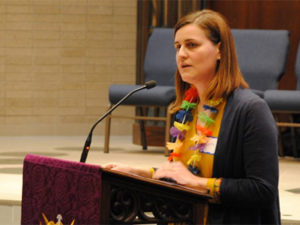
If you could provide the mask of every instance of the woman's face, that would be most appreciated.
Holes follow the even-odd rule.
[[[216,71],[217,60],[220,59],[219,44],[216,45],[208,39],[205,35],[204,31],[195,24],[188,24],[177,31],[175,35],[175,42],[177,67],[181,76],[182,80],[188,83],[193,84],[210,81],[214,75]]]

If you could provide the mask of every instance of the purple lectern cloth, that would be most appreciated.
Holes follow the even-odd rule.
[[[75,220],[74,225],[85,224],[99,224],[100,214],[101,188],[101,168],[97,166],[81,163],[28,154],[24,159],[23,177],[22,208],[21,223],[30,225],[37,224],[46,224],[42,215],[43,212],[48,220],[56,223],[58,214],[62,215],[62,224],[69,225]]]

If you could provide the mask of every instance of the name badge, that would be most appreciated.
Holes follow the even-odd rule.
[[[218,139],[214,137],[209,137],[209,141],[207,142],[203,151],[201,152],[204,153],[214,155],[215,153],[217,142]]]

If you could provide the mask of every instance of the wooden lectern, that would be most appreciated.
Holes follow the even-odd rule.
[[[145,178],[131,174],[127,174],[103,169],[98,166],[39,156],[31,155],[27,155],[24,161],[23,178],[22,214],[21,224],[47,224],[52,222],[57,225],[60,220],[64,225],[95,224],[165,224],[178,222],[188,224],[203,224],[203,220],[205,203],[209,200],[210,196],[198,190],[188,188],[171,183]]]

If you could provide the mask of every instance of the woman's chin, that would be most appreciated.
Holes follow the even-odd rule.
[[[209,82],[212,78],[211,78],[208,76],[195,75],[185,74],[181,74],[181,79],[185,82],[191,84],[195,84],[193,85],[198,84],[205,83],[205,84]]]
[[[182,80],[187,83],[192,84],[193,84],[198,81],[193,77],[191,76],[186,75],[188,76],[181,76]]]

